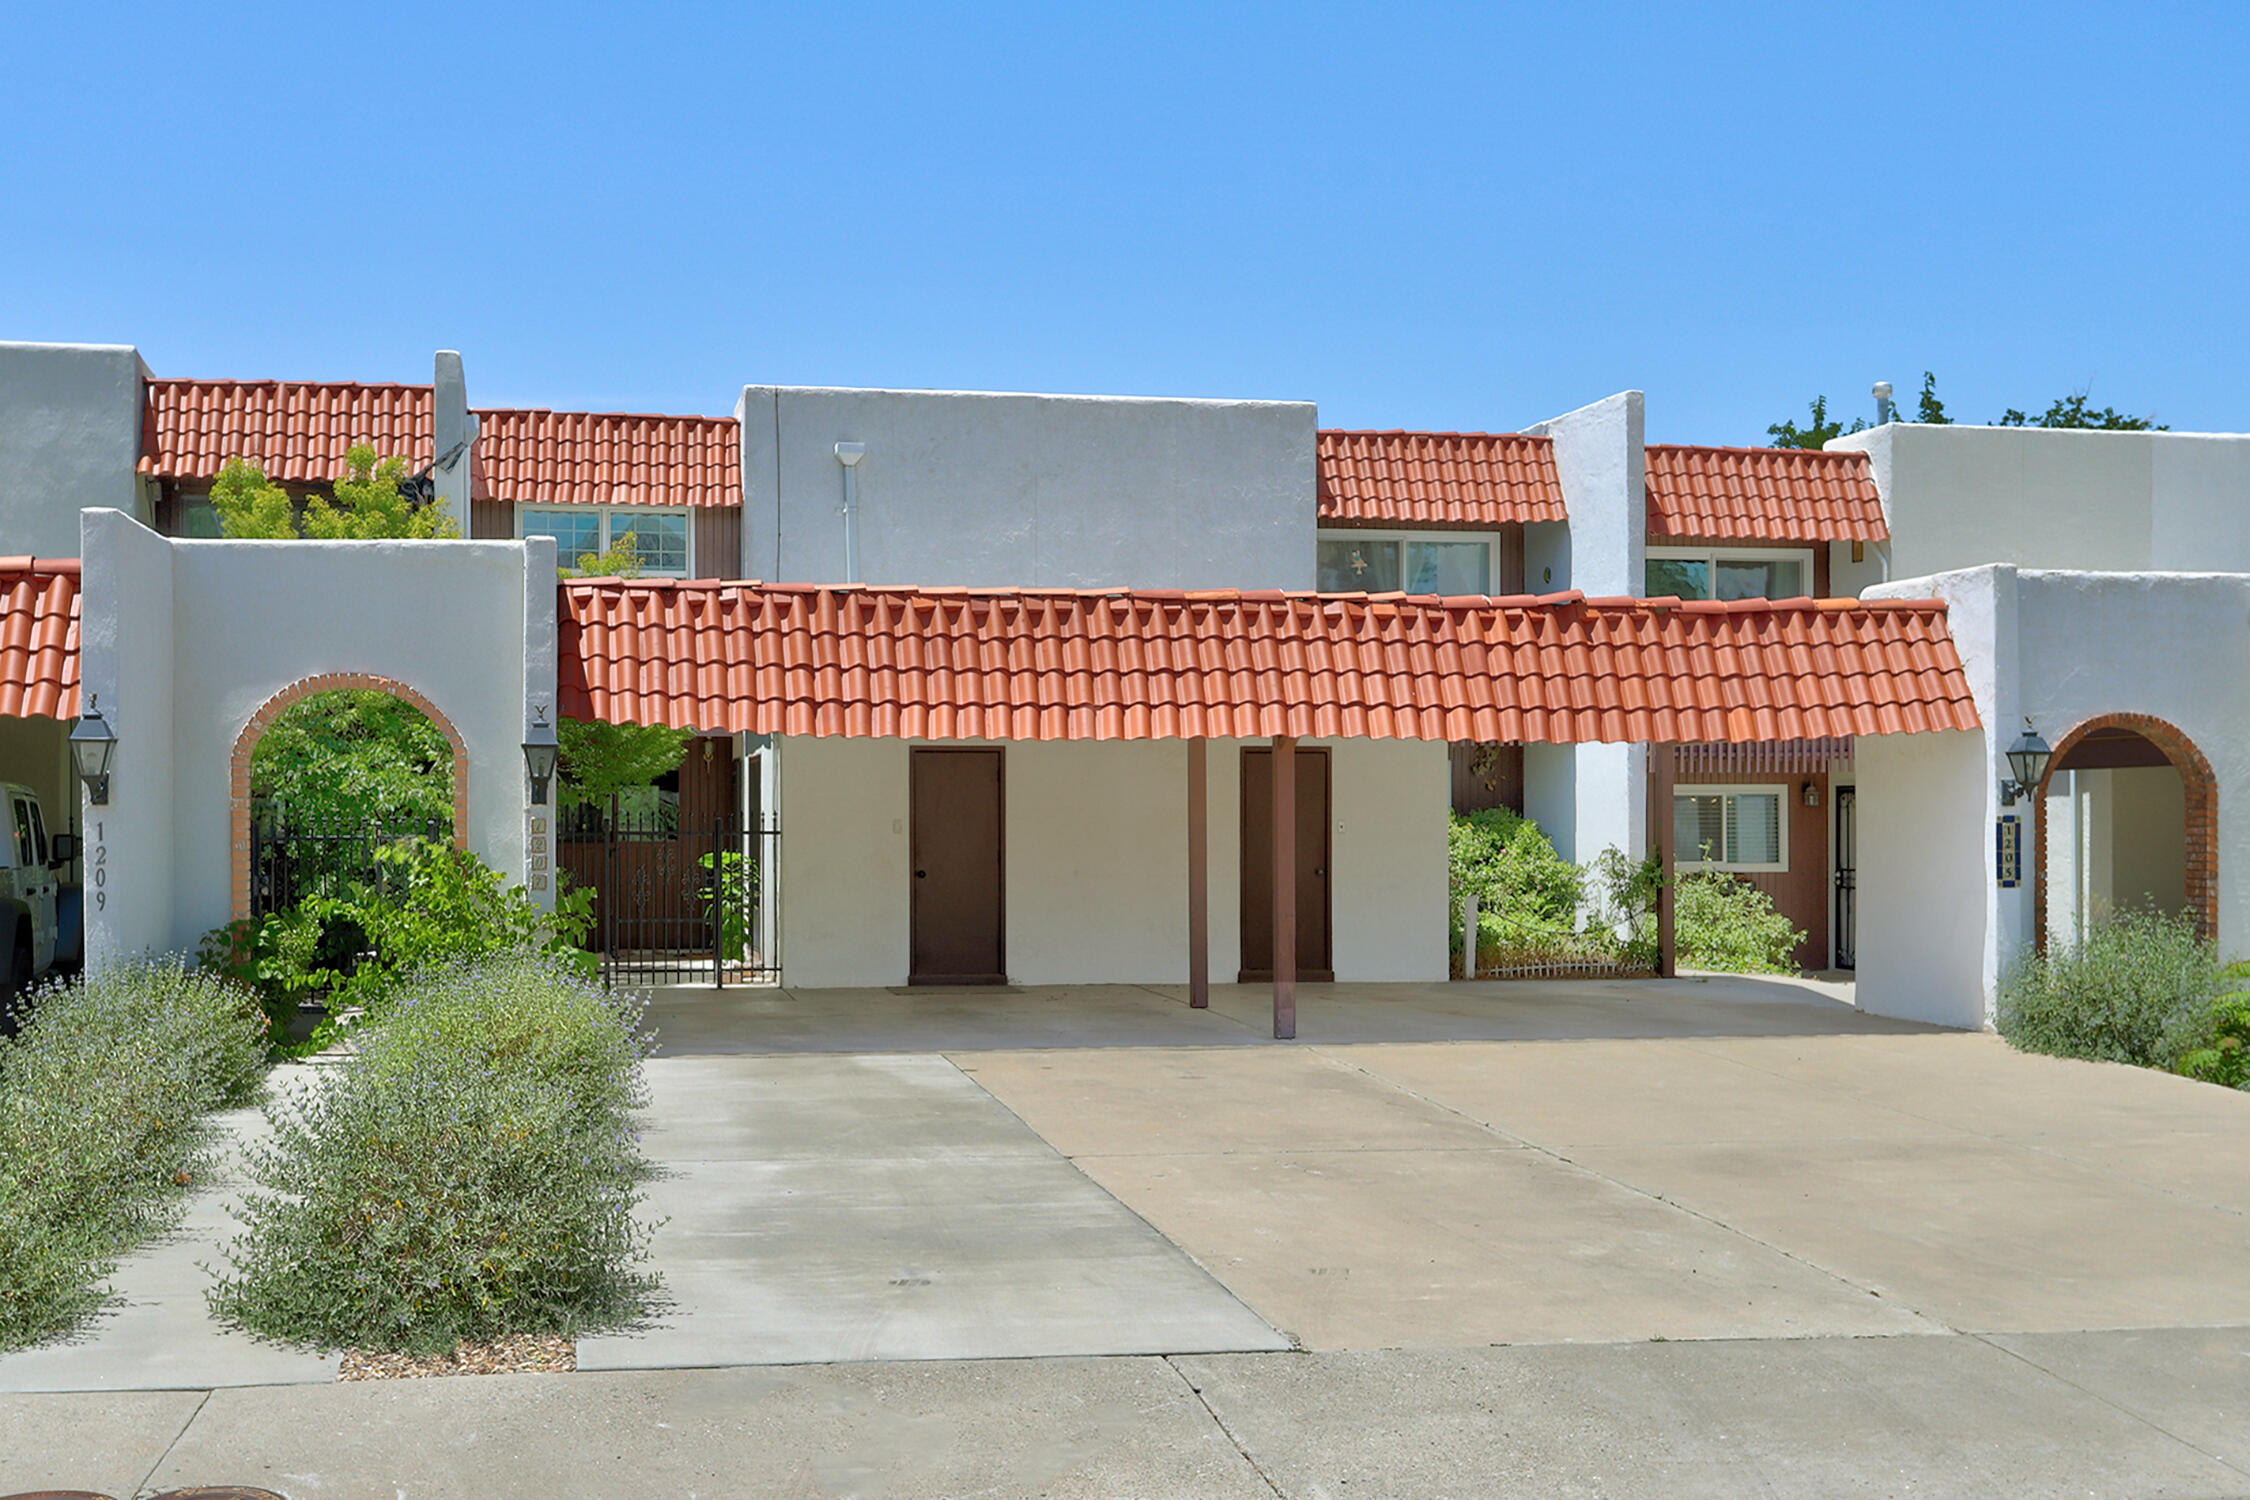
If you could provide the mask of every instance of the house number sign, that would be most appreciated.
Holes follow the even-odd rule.
[[[104,838],[104,824],[97,820],[94,824],[94,841],[88,866],[88,872],[93,889],[92,898],[96,910],[106,910],[106,844]]]
[[[1996,823],[1996,870],[1998,886],[2002,889],[2017,889],[2021,883],[2021,819],[2015,814],[2001,814]]]
[[[528,884],[532,891],[546,891],[549,884],[548,824],[545,816],[534,813],[530,820],[527,852],[529,861]]]

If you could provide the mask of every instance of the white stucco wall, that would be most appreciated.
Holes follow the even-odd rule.
[[[1531,434],[1550,436],[1568,518],[1567,548],[1558,553],[1567,566],[1568,583],[1532,584],[1533,589],[1573,587],[1592,597],[1641,596],[1645,583],[1645,404],[1643,392],[1626,391],[1525,429]],[[1546,539],[1540,564],[1559,552],[1552,539]],[[1527,566],[1527,579],[1540,579],[1540,568]]]
[[[842,471],[834,452],[839,441],[866,445],[857,474],[861,581],[886,584],[1085,587],[1312,588],[1315,581],[1315,410],[1310,403],[1194,400],[751,386],[741,398],[745,576],[796,582],[843,581]]]
[[[1110,983],[1182,984],[1187,977],[1186,745],[1179,741],[1013,742],[1004,745],[1006,954],[1010,980],[1025,984]],[[792,987],[875,987],[905,984],[910,960],[909,743],[895,740],[789,738],[778,742],[782,832],[781,943],[784,983]],[[1331,752],[1331,890],[1335,964],[1339,980],[1442,980],[1446,971],[1446,816],[1451,774],[1445,745],[1415,742],[1305,742]],[[1240,968],[1240,753],[1243,741],[1211,741],[1207,749],[1211,972],[1214,982],[1230,982]]]
[[[1992,863],[1992,840],[2006,753],[2027,716],[2052,745],[2090,718],[2117,713],[2147,714],[2168,722],[2189,738],[2210,762],[2217,782],[2219,945],[2229,956],[2250,951],[2250,888],[2242,878],[2250,850],[2250,800],[2233,793],[2250,779],[2250,685],[2240,666],[2250,655],[2250,576],[2232,574],[2059,572],[1996,565],[1889,583],[1869,592],[1871,597],[1939,597],[1949,601],[1949,624],[1984,727],[1978,734],[1862,738],[1859,742],[1861,856],[1860,1003],[1876,1011],[1938,1019],[1929,1006],[1948,1008],[1954,1024],[1979,1024],[1989,1018],[1998,974],[2032,938],[2034,889],[2029,800],[2012,809],[2026,817],[2025,881],[2017,891],[1998,890]],[[1972,1008],[1954,992],[1918,997],[1919,951],[1965,916],[1978,927],[1977,998]],[[1970,751],[1919,748],[1922,740],[1972,744]],[[1888,839],[1895,857],[1886,862],[1876,849]],[[1875,910],[1893,914],[1869,927]]]
[[[526,874],[527,790],[520,742],[531,712],[526,680],[526,625],[540,616],[526,589],[554,594],[552,554],[514,542],[274,542],[166,541],[111,510],[85,513],[84,675],[119,734],[119,775],[107,824],[111,867],[132,886],[129,899],[114,891],[106,912],[89,913],[89,957],[185,948],[232,916],[231,768],[234,745],[251,718],[276,693],[311,676],[360,672],[400,681],[426,696],[462,735],[468,752],[468,846],[489,864],[519,880]]]
[[[1921,576],[1996,562],[2056,570],[2250,570],[2250,436],[1893,424],[1833,439],[1830,448],[1867,451],[1892,534],[1888,566],[1891,577]]]
[[[781,833],[781,879],[778,893],[783,984],[802,988],[880,987],[905,983],[909,967],[910,906],[908,745],[902,740],[790,737],[774,741]]]
[[[141,448],[146,367],[131,346],[66,345],[0,342],[0,553],[55,557],[77,556],[81,542],[78,513],[83,507],[112,507],[146,521],[148,509],[137,467]]]
[[[1857,743],[1856,1001],[1862,1010],[1967,1029],[1981,1027],[1987,1016],[1995,952],[1990,940],[1995,895],[1982,733],[1948,731],[1928,734],[1862,737]]]
[[[83,805],[86,962],[181,947],[174,910],[177,770],[172,554],[170,544],[117,510],[93,509],[82,512],[81,635],[81,704],[100,711],[119,741],[112,760],[109,802],[104,806]],[[223,858],[216,871],[204,873],[225,899],[232,868]],[[223,810],[231,794],[222,781],[212,800]]]
[[[1433,741],[1334,741],[1332,748],[1332,916],[1337,981],[1442,981],[1448,974],[1448,903],[1447,832],[1451,785],[1448,746]]]

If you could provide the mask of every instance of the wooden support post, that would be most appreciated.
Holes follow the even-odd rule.
[[[1653,846],[1658,858],[1661,883],[1657,899],[1658,975],[1672,978],[1676,971],[1675,915],[1676,911],[1674,795],[1676,748],[1672,743],[1662,742],[1649,745],[1650,820]]]
[[[1187,882],[1189,986],[1191,1008],[1209,1008],[1209,913],[1207,740],[1195,737],[1187,742],[1188,878]]]
[[[1297,932],[1295,762],[1296,738],[1276,735],[1272,743],[1272,881],[1273,1034],[1276,1039],[1293,1039],[1296,1034],[1296,942]]]

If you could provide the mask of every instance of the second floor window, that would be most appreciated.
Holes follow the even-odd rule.
[[[1686,600],[1790,599],[1810,595],[1812,580],[1812,553],[1808,550],[1665,548],[1649,547],[1645,558],[1646,597],[1676,597]]]
[[[1355,530],[1323,532],[1318,536],[1317,587],[1321,592],[1405,592],[1413,594],[1463,595],[1490,594],[1494,575],[1492,542],[1484,536],[1428,536]]]
[[[519,536],[550,536],[556,539],[559,565],[576,569],[584,556],[602,554],[631,534],[644,576],[687,576],[690,570],[689,526],[687,512],[592,506],[520,507],[518,513]]]

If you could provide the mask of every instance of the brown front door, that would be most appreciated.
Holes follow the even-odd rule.
[[[910,769],[912,890],[910,984],[1004,984],[1002,753],[999,749],[916,748],[911,751]]]
[[[1330,762],[1327,749],[1300,749],[1295,753],[1297,948],[1298,978],[1323,983],[1333,979],[1329,894]],[[1272,979],[1272,751],[1246,748],[1241,755],[1241,983],[1266,982]]]

